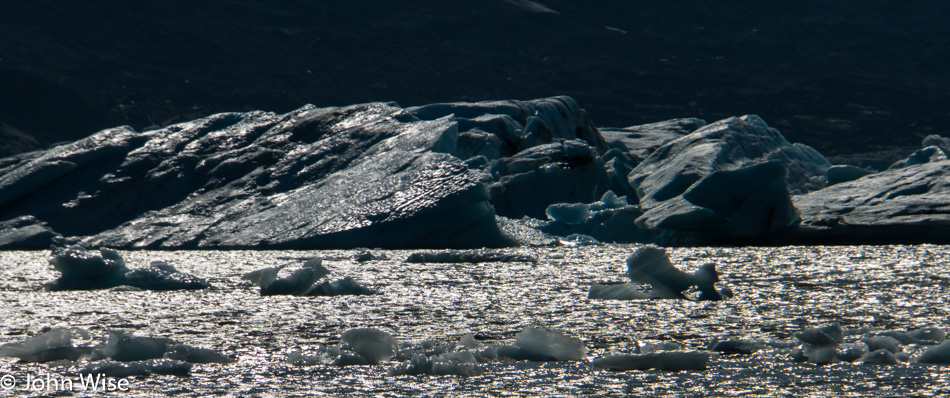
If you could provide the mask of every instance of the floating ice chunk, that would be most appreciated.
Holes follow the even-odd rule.
[[[109,377],[122,378],[136,376],[147,376],[151,375],[151,367],[143,361],[127,362],[122,362],[110,360],[101,360],[103,361],[92,362],[88,364],[78,372],[81,374],[96,375],[102,375]]]
[[[98,254],[93,253],[78,245],[74,245],[67,248],[57,247],[52,248],[53,255],[48,262],[62,275],[47,286],[53,290],[100,289],[121,285],[124,274],[128,271],[122,258],[115,250],[104,248],[100,249]]]
[[[809,362],[820,364],[838,362],[837,349],[843,341],[843,330],[837,323],[824,327],[807,329],[792,336],[802,342],[802,352]]]
[[[653,288],[651,295],[655,298],[685,298],[683,292],[695,285],[701,292],[698,300],[720,300],[724,298],[715,288],[715,283],[719,281],[718,274],[715,268],[715,264],[705,264],[692,274],[681,271],[672,265],[664,249],[651,246],[641,246],[626,258],[627,274],[633,281],[648,284]]]
[[[892,365],[901,363],[892,351],[883,348],[865,353],[861,360],[862,363],[867,364]]]
[[[60,360],[69,360],[74,361],[91,355],[93,347],[74,347],[72,341],[74,336],[87,340],[91,338],[87,331],[77,328],[57,328],[20,342],[3,344],[0,348],[0,357],[16,357],[22,362],[35,362],[42,363]]]
[[[636,349],[636,353],[641,354],[646,354],[658,352],[669,351],[677,351],[683,348],[681,344],[669,341],[661,341],[659,342],[638,342]]]
[[[666,371],[676,371],[693,370],[697,371],[706,370],[709,359],[711,354],[704,352],[681,352],[672,351],[668,352],[664,352],[634,355],[615,355],[598,358],[593,361],[593,365],[595,369],[600,369],[620,371],[656,369]]]
[[[106,377],[122,378],[136,376],[148,376],[152,374],[180,376],[181,377],[187,377],[190,373],[192,367],[192,363],[169,359],[154,359],[128,362],[121,362],[110,360],[106,360],[89,363],[78,372],[83,375],[102,375]]]
[[[469,251],[447,250],[439,252],[416,252],[411,254],[405,261],[409,263],[472,263],[495,262],[538,262],[537,258],[529,255],[516,254],[494,251],[479,251],[475,250]]]
[[[594,238],[590,236],[581,234],[571,234],[566,237],[558,239],[558,242],[563,246],[570,247],[574,247],[595,245],[599,245],[601,242]]]
[[[590,205],[579,203],[567,204],[569,203],[558,203],[547,206],[545,213],[550,220],[563,222],[567,224],[579,224],[585,222],[590,216]]]
[[[839,360],[846,362],[854,362],[864,357],[869,351],[864,343],[844,343],[836,351],[836,355]]]
[[[266,287],[273,283],[277,278],[278,272],[285,266],[279,266],[275,267],[270,267],[252,271],[242,275],[241,279],[250,281],[260,287]]]
[[[388,333],[377,329],[369,328],[357,328],[344,331],[341,336],[341,340],[349,345],[352,350],[371,364],[375,364],[392,358],[395,353],[398,346],[398,341]]]
[[[652,295],[639,289],[638,284],[629,283],[615,284],[603,284],[593,283],[589,291],[588,299],[615,300],[635,300],[652,298]]]
[[[116,330],[110,330],[107,340],[99,345],[95,349],[95,358],[99,359],[110,358],[116,361],[124,362],[145,360],[162,358],[165,354],[169,346],[175,344],[173,340],[168,338],[136,336],[131,336],[122,331]]]
[[[205,280],[189,274],[179,272],[169,265],[164,263],[159,263],[160,268],[153,265],[145,268],[138,268],[125,273],[122,283],[129,286],[136,287],[141,289],[162,291],[167,290],[187,290],[204,289],[212,286]]]
[[[62,275],[56,280],[46,285],[52,290],[93,289],[114,288],[118,286],[127,286],[139,289],[154,290],[202,289],[211,287],[210,283],[193,275],[180,272],[171,265],[162,261],[154,261],[147,267],[129,270],[121,256],[113,249],[101,248],[99,256],[80,246],[76,245],[67,248],[53,247],[53,256],[49,261]]]
[[[460,338],[459,344],[463,347],[467,349],[476,349],[481,348],[481,344],[475,339],[474,335],[470,334],[466,334]]]
[[[762,349],[763,345],[759,342],[746,340],[730,339],[731,340],[715,341],[710,345],[709,350],[726,354],[749,355],[754,353]]]
[[[388,259],[385,255],[376,253],[366,250],[362,250],[354,255],[354,260],[361,263],[363,262]]]
[[[890,351],[892,353],[897,353],[901,351],[901,342],[892,337],[884,336],[872,336],[861,341],[867,346],[869,352],[877,351],[882,349]]]
[[[933,364],[943,364],[945,365],[950,364],[950,341],[944,341],[944,342],[936,346],[930,348],[923,352],[916,360],[917,363]]]
[[[805,343],[817,346],[836,346],[844,342],[843,338],[844,334],[842,327],[837,323],[833,323],[833,324],[817,328],[811,328],[795,334],[793,336],[804,343]]]
[[[908,336],[923,344],[925,342],[931,344],[938,344],[944,342],[947,337],[946,332],[942,329],[935,327],[926,327],[909,332],[908,331]]]
[[[515,346],[526,353],[540,360],[554,360],[558,361],[575,360],[582,360],[586,355],[587,349],[581,340],[576,338],[567,336],[557,331],[545,328],[537,328],[531,327],[517,334],[515,340]]]
[[[312,366],[329,362],[325,355],[307,355],[299,350],[296,350],[289,353],[286,362],[292,365],[297,366]]]
[[[168,347],[164,355],[165,358],[192,363],[214,363],[227,364],[236,362],[236,359],[222,354],[212,350],[183,344],[175,344]]]
[[[327,296],[350,295],[371,295],[376,293],[375,291],[359,284],[351,276],[347,276],[341,279],[333,281],[324,281],[323,283],[316,285],[305,294],[309,296]]]
[[[904,332],[887,330],[889,331],[882,331],[875,334],[877,336],[883,336],[892,338],[898,341],[902,344],[913,344],[917,343],[917,339]]]
[[[313,259],[308,261],[285,278],[276,279],[266,286],[261,286],[261,296],[278,295],[306,295],[313,287],[315,282],[321,278],[329,274],[329,270],[322,266],[322,261],[319,259]],[[264,277],[267,273],[262,273],[260,280],[266,280]]]
[[[600,201],[596,202],[590,204],[590,211],[600,211],[606,209],[615,209],[629,206],[626,196],[618,197],[614,192],[609,190],[601,197]]]

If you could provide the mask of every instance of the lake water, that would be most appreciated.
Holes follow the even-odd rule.
[[[537,256],[539,263],[422,264],[404,262],[410,251],[373,251],[389,259],[358,263],[352,259],[357,251],[120,251],[131,269],[159,259],[210,281],[215,290],[162,292],[98,291],[49,292],[40,285],[58,276],[47,261],[50,252],[0,252],[0,344],[22,340],[53,327],[83,327],[101,338],[107,329],[120,329],[134,335],[169,337],[186,344],[213,349],[239,359],[233,364],[195,364],[190,377],[154,376],[130,379],[130,390],[121,396],[306,396],[317,395],[342,396],[476,395],[483,396],[791,396],[940,396],[950,393],[950,367],[912,364],[882,366],[842,363],[823,366],[791,362],[786,349],[768,349],[749,356],[714,355],[706,371],[663,372],[658,370],[617,372],[592,369],[591,359],[605,355],[633,353],[638,343],[672,341],[691,349],[705,349],[713,339],[744,338],[791,344],[793,332],[837,322],[847,329],[865,327],[904,331],[930,325],[950,330],[950,246],[897,246],[690,248],[667,249],[675,265],[692,270],[707,262],[717,262],[723,282],[736,296],[723,302],[694,302],[682,300],[591,301],[586,296],[592,282],[624,281],[625,258],[633,246],[606,245],[574,248],[521,248],[508,251]],[[455,342],[470,332],[484,344],[511,344],[516,333],[530,326],[548,327],[582,339],[588,348],[588,361],[534,362],[500,359],[480,366],[481,376],[386,376],[395,363],[341,368],[327,365],[293,366],[285,360],[292,351],[314,352],[319,346],[336,344],[342,331],[361,326],[385,330],[401,341]],[[257,287],[239,279],[243,273],[265,267],[298,263],[320,256],[334,279],[348,275],[380,292],[372,296],[310,297],[260,296]],[[43,377],[70,371],[70,367],[18,363],[12,358],[0,358],[0,375]],[[926,348],[912,345],[904,348],[913,355]]]

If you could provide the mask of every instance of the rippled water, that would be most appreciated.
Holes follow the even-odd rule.
[[[453,342],[470,332],[487,344],[512,343],[515,334],[529,326],[547,326],[580,338],[587,344],[590,359],[609,354],[632,353],[638,341],[674,341],[694,349],[704,349],[715,337],[790,341],[792,332],[837,321],[846,328],[879,327],[901,331],[930,325],[950,329],[948,246],[902,246],[695,248],[668,249],[675,264],[692,270],[709,261],[718,263],[723,280],[736,295],[724,303],[669,300],[631,301],[589,301],[586,294],[592,282],[621,281],[630,246],[600,246],[576,248],[530,248],[511,250],[539,257],[539,263],[413,264],[403,262],[409,251],[378,251],[389,258],[360,264],[352,260],[355,251],[153,251],[121,252],[130,267],[142,266],[153,260],[165,260],[181,270],[206,278],[218,288],[205,291],[155,292],[82,291],[49,293],[39,286],[57,276],[47,262],[48,252],[0,252],[0,343],[19,341],[53,327],[83,327],[102,337],[107,329],[122,329],[136,335],[170,337],[186,344],[210,348],[238,358],[235,364],[196,364],[191,377],[157,376],[133,379],[129,395],[153,396],[159,393],[181,396],[233,395],[252,396],[362,395],[609,396],[624,394],[655,396],[940,396],[950,391],[950,367],[910,364],[875,366],[844,363],[822,366],[789,362],[783,350],[766,350],[750,356],[714,356],[707,371],[680,372],[642,371],[615,372],[592,369],[590,361],[549,363],[501,360],[483,365],[484,375],[466,378],[451,376],[385,376],[392,364],[340,368],[329,366],[298,367],[285,363],[288,353],[336,343],[342,330],[357,327],[375,327],[388,331],[401,341],[439,340]],[[257,288],[239,279],[243,273],[256,269],[301,261],[312,256],[324,258],[333,279],[346,275],[381,292],[374,296],[312,297],[259,296]],[[0,358],[0,374],[18,376],[56,374],[64,369]]]

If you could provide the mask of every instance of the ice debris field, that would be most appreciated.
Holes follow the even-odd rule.
[[[536,384],[528,396],[606,395],[663,391],[691,396],[742,396],[764,388],[802,397],[828,388],[845,393],[850,382],[860,384],[857,395],[936,392],[950,380],[926,379],[950,366],[950,342],[946,338],[946,309],[936,306],[950,288],[937,271],[946,269],[947,249],[941,246],[816,248],[803,247],[670,250],[648,245],[595,245],[527,250],[430,250],[408,251],[364,250],[308,252],[178,252],[86,250],[77,245],[45,252],[2,252],[13,273],[35,272],[26,278],[8,278],[1,290],[4,297],[31,304],[28,309],[2,309],[5,322],[23,322],[23,329],[8,323],[0,353],[0,366],[6,372],[53,372],[67,376],[95,374],[134,378],[146,396],[173,386],[187,396],[210,393],[201,386],[211,378],[222,378],[215,389],[252,392],[258,383],[272,383],[300,394],[312,388],[325,393],[385,393],[413,395],[397,386],[435,393],[451,380],[472,379],[470,393],[483,388],[498,395],[520,383]],[[183,264],[188,280],[206,280],[203,290],[184,284],[171,291],[167,280],[172,263]],[[153,286],[127,277],[129,268],[150,270]],[[351,287],[337,287],[323,280],[350,280]],[[323,380],[320,387],[298,384],[311,377]],[[67,282],[72,290],[60,290],[66,275],[84,283]],[[894,378],[893,386],[877,385],[877,377]],[[348,385],[355,376],[364,380],[362,389]],[[106,275],[110,283],[86,283]],[[70,302],[65,318],[54,315]],[[818,376],[828,387],[806,381]],[[881,263],[892,256],[900,263]]]
[[[119,127],[101,131],[81,140],[0,160],[0,248],[46,248],[53,242],[115,248],[207,249],[418,248],[468,248],[601,242],[673,245],[827,243],[947,243],[949,221],[947,204],[950,139],[934,135],[924,139],[921,149],[880,170],[864,164],[832,164],[812,147],[789,142],[761,118],[751,115],[712,122],[688,118],[622,128],[598,128],[573,98],[557,97],[534,100],[436,104],[404,108],[389,102],[327,108],[305,107],[285,114],[263,112],[225,113],[145,132]]]

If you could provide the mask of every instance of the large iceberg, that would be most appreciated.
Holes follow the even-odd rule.
[[[65,236],[81,236],[83,244],[123,248],[348,247],[467,247],[502,246],[510,243],[497,227],[484,178],[456,157],[458,121],[449,117],[423,121],[394,104],[376,103],[337,108],[306,107],[281,115],[263,112],[227,113],[142,133],[123,127],[104,130],[85,139],[26,156],[0,170],[0,220],[30,215]],[[29,230],[28,239],[44,232]]]
[[[907,166],[865,176],[849,182],[837,184],[821,190],[793,197],[794,205],[800,210],[803,221],[798,233],[802,240],[816,242],[832,240],[839,242],[866,243],[914,242],[950,243],[950,204],[947,200],[950,195],[950,161],[944,160]]]
[[[671,141],[655,150],[628,175],[629,184],[636,190],[644,214],[636,221],[641,227],[672,232],[673,240],[665,243],[695,243],[761,237],[793,227],[798,221],[798,215],[789,198],[789,193],[803,193],[823,188],[830,163],[820,154],[808,146],[789,143],[781,134],[756,116],[745,116],[738,118],[731,118],[707,125],[692,133]]]
[[[690,117],[631,127],[598,129],[572,98],[556,97],[534,100],[435,104],[404,108],[390,102],[323,108],[308,105],[283,115],[268,112],[226,113],[144,132],[125,127],[106,129],[82,140],[0,160],[0,248],[32,249],[77,244],[89,247],[187,249],[307,249],[372,247],[387,248],[472,248],[555,244],[570,235],[591,237],[574,242],[631,242],[670,245],[769,243],[838,239],[856,242],[942,241],[946,222],[942,174],[950,148],[945,137],[927,136],[923,148],[880,174],[844,161],[833,167],[826,158],[808,146],[790,143],[757,116],[733,117],[710,124]]]

